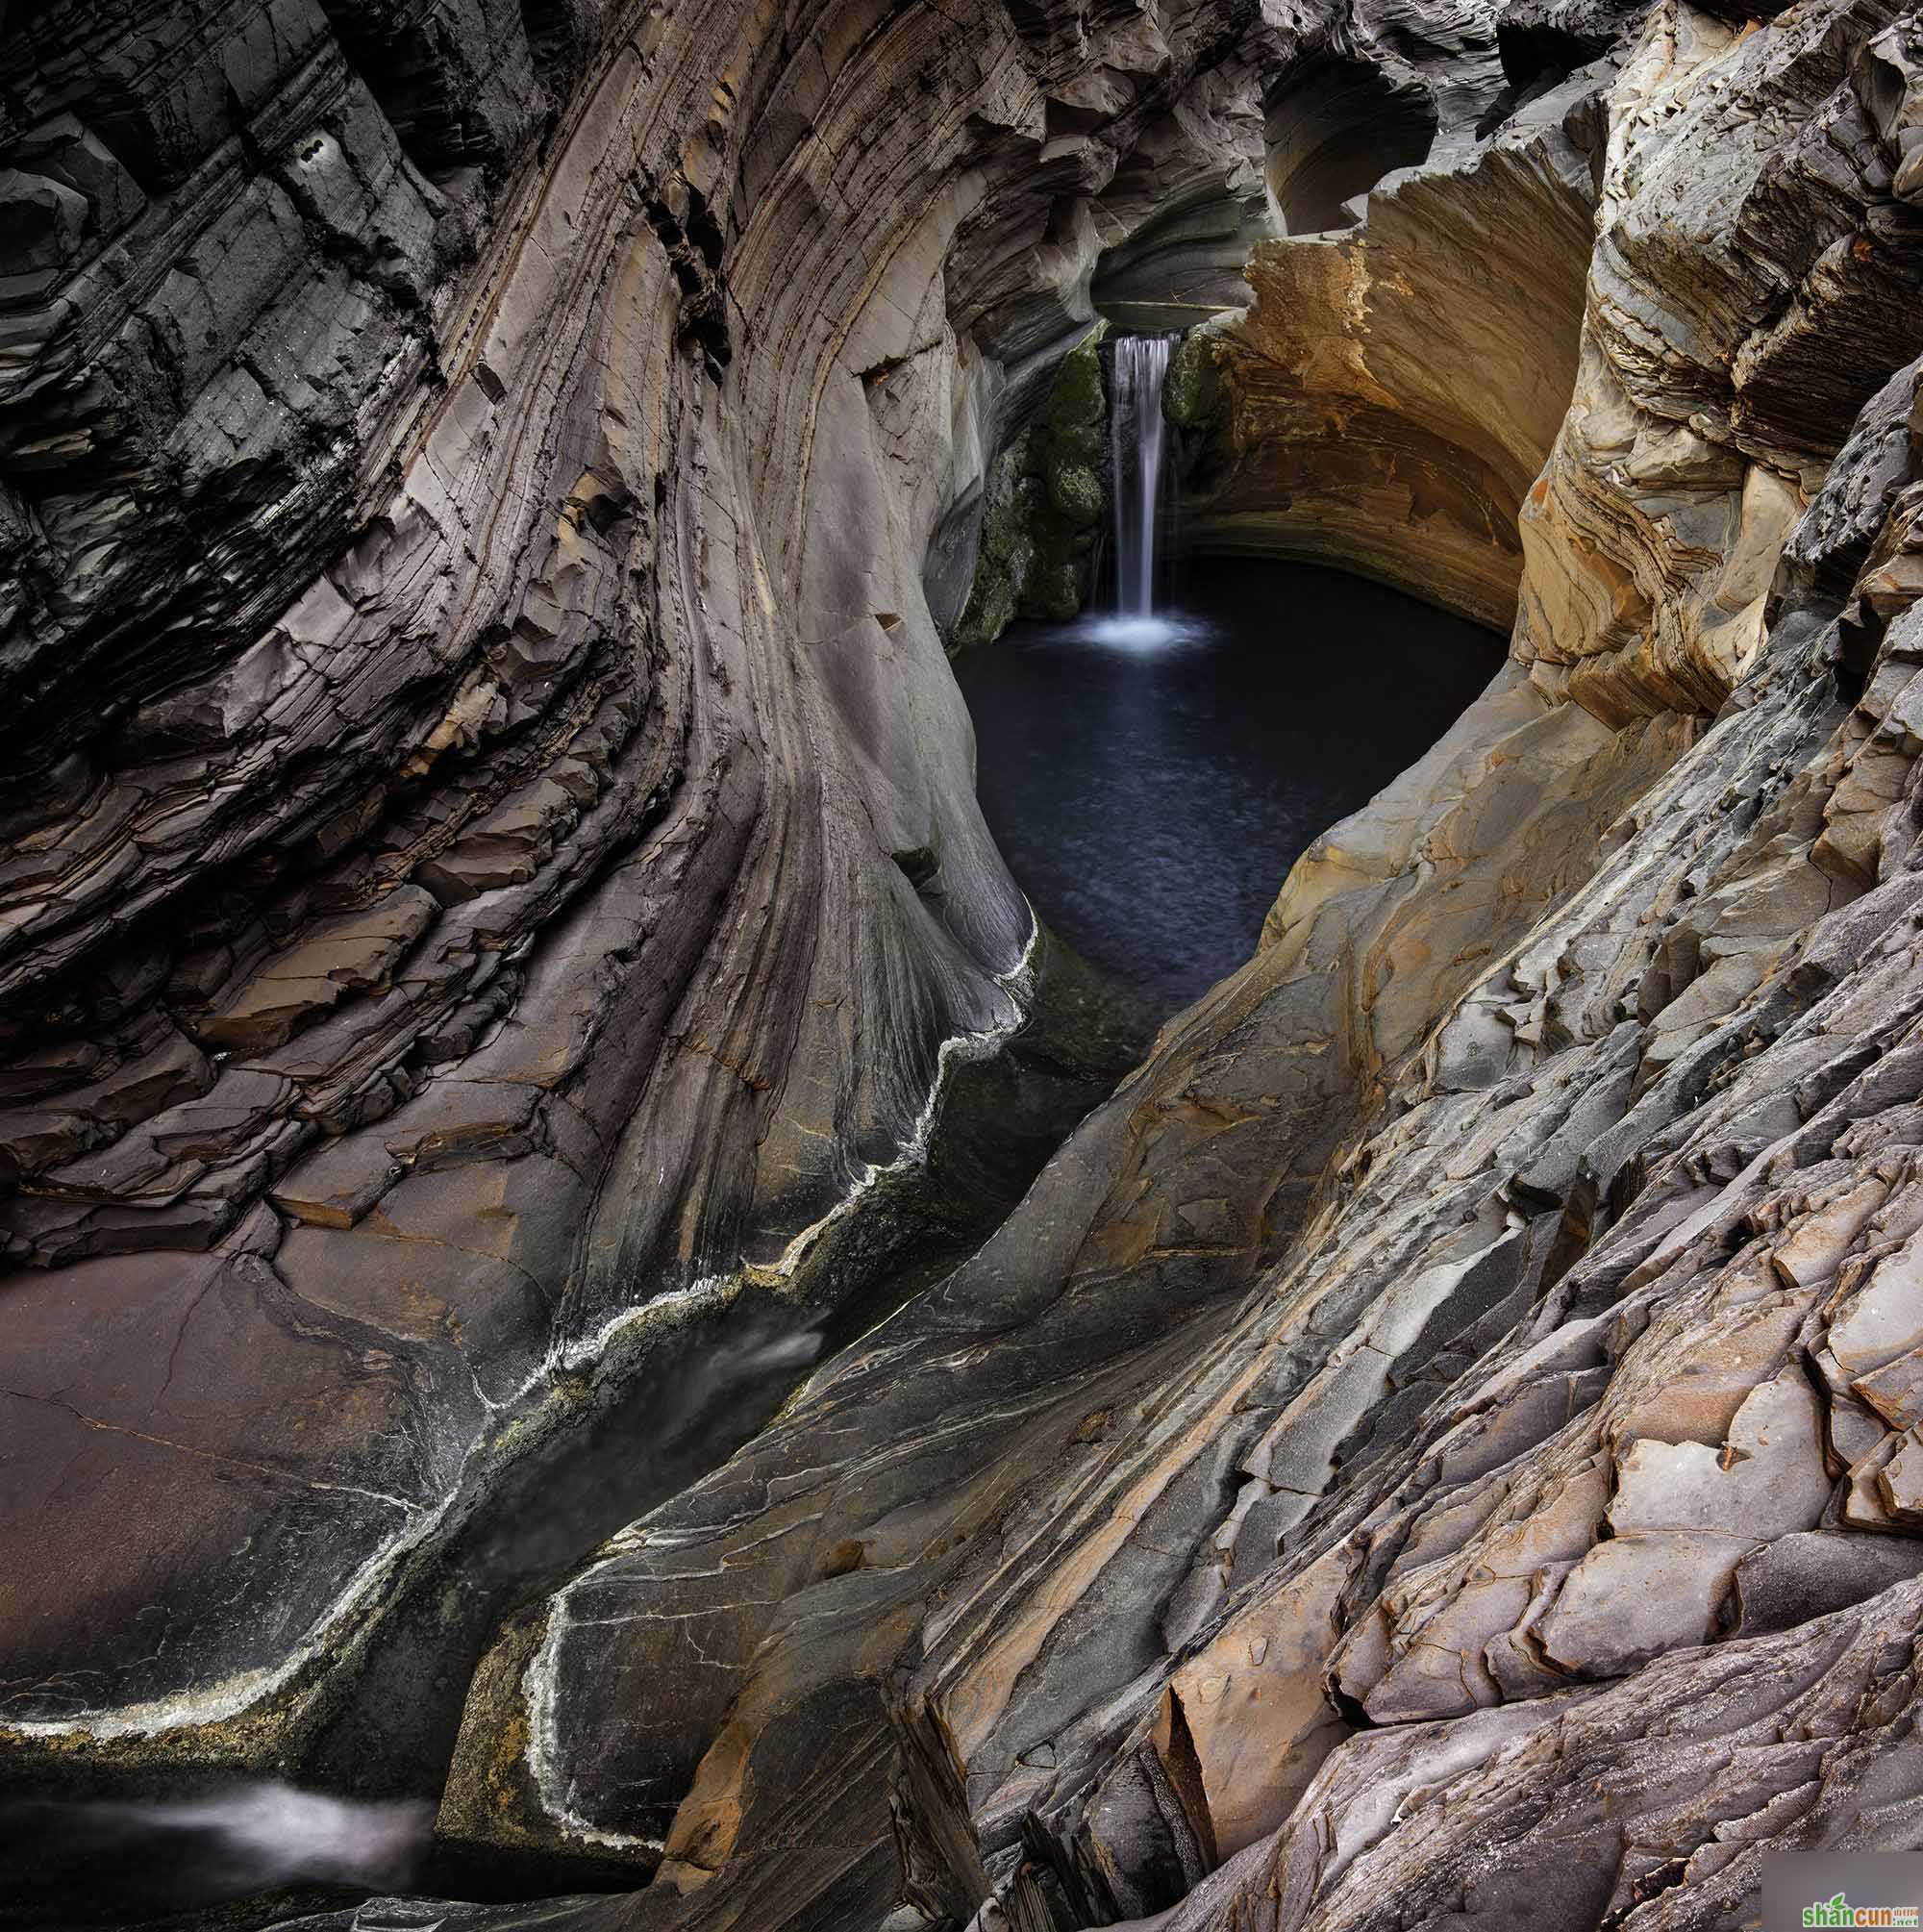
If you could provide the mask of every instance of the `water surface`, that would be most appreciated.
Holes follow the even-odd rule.
[[[1487,631],[1383,586],[1313,565],[1199,557],[1186,562],[1178,601],[1153,620],[1086,617],[1073,624],[1021,623],[956,666],[978,732],[978,795],[1001,850],[1042,918],[1089,959],[1169,1012],[1191,1001],[1247,958],[1291,863],[1326,828],[1362,804],[1430,746],[1500,667],[1503,642]]]

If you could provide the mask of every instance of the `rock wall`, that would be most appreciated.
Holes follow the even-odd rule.
[[[1586,1928],[1628,1913],[1678,1926],[1726,1922],[1772,1848],[1904,1844],[1923,1770],[1912,1724],[1923,1515],[1911,1490],[1916,1408],[1918,750],[1906,697],[1922,656],[1912,523],[1923,474],[1923,312],[1890,294],[1917,261],[1919,211],[1895,188],[1916,106],[1912,22],[1833,0],[1740,32],[1664,0],[1611,81],[1574,404],[1536,485],[1512,662],[1432,754],[1301,862],[1250,965],[1164,1030],[1150,1059],[1075,1134],[982,1253],[817,1372],[775,1425],[725,1467],[637,1523],[501,1640],[470,1699],[448,1828],[625,1854],[655,1877],[636,1902],[542,1908],[542,1924],[1049,1927],[1404,1924],[1411,1913]],[[1654,356],[1622,317],[1709,313],[1715,239],[1767,217],[1789,293],[1752,311],[1718,292],[1725,359]],[[1818,311],[1865,348],[1836,362],[1832,439],[1762,374]],[[1650,204],[1686,181],[1717,202],[1696,248],[1656,246]],[[1510,164],[1495,152],[1393,191],[1439,199]]]
[[[0,1179],[8,1345],[4,1736],[19,1777],[151,1762],[275,1762],[511,1460],[649,1360],[812,1322],[802,1285],[846,1204],[920,1146],[941,1066],[1013,1026],[1030,920],[974,810],[969,730],[922,587],[931,551],[993,458],[997,404],[1089,316],[1094,192],[1227,62],[1243,86],[1243,9],[1211,0],[1162,26],[1129,8],[987,7],[963,31],[937,6],[680,8],[468,0],[168,0],[119,9],[58,0],[7,20],[0,94],[7,277],[0,285]]]
[[[1084,608],[1094,586],[1098,533],[1111,513],[1112,468],[1109,449],[1109,396],[1099,357],[1100,327],[1063,355],[1037,414],[994,460],[986,479],[968,601],[947,637],[955,650],[992,642],[1017,615],[1053,619],[1071,618]]]
[[[381,1624],[349,1574],[426,1541],[540,1402],[577,1401],[612,1323],[767,1297],[801,1229],[912,1140],[945,1038],[1006,1024],[1027,923],[968,805],[967,748],[923,586],[953,590],[995,444],[1085,314],[1122,181],[1149,249],[1171,123],[1202,148],[1333,50],[1431,103],[1435,151],[1371,194],[1362,226],[1259,248],[1248,313],[1178,391],[1216,432],[1218,537],[1342,560],[1506,622],[1511,662],[1431,754],[1296,866],[1252,962],[1164,1032],[981,1250],[818,1367],[762,1432],[635,1521],[500,1631],[471,1685],[440,1823],[452,1843],[627,1871],[634,1894],[498,1907],[376,1903],[307,1926],[858,1928],[1293,1927],[1466,1920],[1727,1922],[1772,1848],[1905,1842],[1917,1796],[1919,945],[1923,262],[1917,23],[1878,0],[1810,0],[1742,24],[1692,8],[1364,6],[1287,23],[1230,8],[934,10],[496,14],[366,5],[311,16],[184,11],[178,41],[45,9],[10,95],[15,219],[39,252],[1,455],[25,565],[3,658],[36,765],[17,790],[14,1089],[37,1121],[8,1214],[25,1271],[9,1285],[26,1459],[10,1744],[17,1766],[275,1757]]]
[[[1602,61],[1509,114],[1486,139],[1460,124],[1437,137],[1428,163],[1391,173],[1366,196],[1357,227],[1257,246],[1248,267],[1253,306],[1211,321],[1199,336],[1220,372],[1221,391],[1208,415],[1191,419],[1181,540],[1193,549],[1305,558],[1382,579],[1504,631],[1512,620],[1522,565],[1516,517],[1555,441],[1575,380],[1603,134],[1596,95],[1611,69]],[[1326,73],[1307,85],[1322,115],[1390,112],[1365,90],[1359,102]]]

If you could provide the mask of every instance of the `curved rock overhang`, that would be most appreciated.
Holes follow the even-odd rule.
[[[1386,175],[1427,159],[1439,126],[1428,89],[1419,84],[1397,87],[1380,59],[1371,61],[1328,48],[1301,59],[1270,91],[1264,105],[1266,146],[1265,184],[1278,233],[1292,236],[1329,232],[1352,226],[1361,218],[1363,200]]]
[[[1123,333],[1162,333],[1187,329],[1224,308],[1248,300],[1243,271],[1251,247],[1269,227],[1261,186],[1261,67],[1246,58],[1212,71],[1186,93],[1167,116],[1148,126],[1091,206],[1094,231],[1101,247],[1088,292],[1093,312]]]
[[[1917,1103],[1918,199],[1915,23],[1860,0],[1811,0],[1748,28],[1674,3],[1657,8],[1610,88],[1599,144],[1547,119],[1550,93],[1478,144],[1507,77],[1487,20],[1397,8],[1395,60],[1428,61],[1444,138],[1467,143],[1384,188],[1361,232],[1276,258],[1336,260],[1395,243],[1392,202],[1448,219],[1496,182],[1546,235],[1594,223],[1561,404],[1536,386],[1470,407],[1460,355],[1445,378],[1380,373],[1374,347],[1317,312],[1313,358],[1248,352],[1292,406],[1368,402],[1398,436],[1432,409],[1477,475],[1528,505],[1512,665],[1428,758],[1305,858],[1261,949],[1090,1117],[997,1237],[822,1369],[772,1426],[506,1630],[475,1682],[442,1826],[489,1845],[612,1853],[658,1872],[640,1898],[434,1910],[448,1925],[1373,1923],[1386,1897],[1403,1914],[1526,1912],[1567,1927],[1729,1916],[1755,1886],[1757,1859],[1809,1829],[1873,1835],[1923,1791],[1911,1735],[1919,1616],[1914,1303]],[[338,1601],[337,1578],[290,1543],[322,1507],[340,1561],[429,1518],[481,1411],[475,1366],[542,1349],[767,1231],[754,1213],[762,1127],[827,1122],[850,1171],[902,1136],[849,1066],[897,1019],[931,1062],[939,1033],[999,1013],[993,987],[1023,928],[984,845],[972,892],[937,909],[902,832],[969,815],[927,776],[965,762],[965,732],[933,674],[923,540],[962,506],[992,443],[993,365],[1036,368],[1075,333],[1105,168],[1254,26],[1208,7],[1171,43],[1156,15],[1024,6],[964,43],[938,18],[655,14],[568,43],[554,9],[536,14],[528,61],[583,77],[548,144],[517,149],[515,63],[395,62],[385,121],[425,143],[413,173],[457,209],[462,170],[503,156],[470,228],[478,255],[393,338],[421,345],[340,430],[352,448],[219,468],[219,533],[169,509],[214,412],[128,389],[163,432],[165,489],[119,509],[100,470],[5,501],[27,536],[29,627],[103,580],[212,618],[165,650],[274,648],[338,707],[328,864],[386,848],[388,763],[458,821],[434,863],[512,856],[526,817],[471,821],[457,778],[577,738],[520,737],[512,666],[643,639],[633,845],[584,863],[580,916],[489,961],[507,994],[449,1020],[456,1066],[545,1042],[536,1136],[462,1117],[385,1152],[389,1192],[278,1207],[270,1138],[247,1184],[269,1192],[206,1253],[90,1258],[7,1287],[48,1388],[25,1393],[50,1512],[111,1470],[80,1531],[119,1570],[77,1570],[42,1526],[20,1572],[68,1631],[45,1761],[97,1763],[126,1687],[290,1653]],[[253,740],[259,688],[185,659],[178,690],[140,694],[95,740],[75,688],[51,703],[87,762],[40,785],[20,874],[56,876],[92,813],[160,811],[94,776]],[[288,632],[275,560],[303,518],[413,486],[428,523],[353,522],[403,564],[426,543],[424,589],[354,576]],[[14,1076],[55,1097],[159,994],[76,938]],[[322,837],[296,759],[189,788],[212,852],[246,885],[258,857]],[[19,397],[18,475],[93,460],[96,349]],[[442,906],[285,1044],[315,1054],[443,958],[438,922],[535,874]],[[205,942],[307,943],[340,908],[271,870]],[[657,931],[688,947],[686,988],[741,1025],[695,1037],[622,988],[656,988]],[[223,1536],[284,1586],[274,1627],[252,1603],[197,1603],[207,1552]],[[175,1226],[194,1184],[77,1202],[89,1241]],[[116,1131],[106,1155],[206,1162],[251,1115]],[[100,95],[130,154],[178,166],[176,120],[144,113],[132,56]],[[27,188],[59,284],[90,149]],[[286,1705],[152,1752],[271,1757]],[[168,102],[215,125],[292,31]],[[503,1280],[537,1283],[529,1328],[469,1318]],[[565,1138],[600,1080],[632,1080],[600,1141]],[[1110,118],[1043,163],[1056,100]],[[1380,542],[1384,575],[1455,554],[1430,537]],[[1590,32],[1607,8],[1516,8],[1530,29]],[[312,470],[285,524],[242,485]],[[84,621],[64,660],[76,681],[114,660]],[[845,1032],[843,955],[882,961]],[[708,1208],[670,1235],[646,1174]],[[169,1569],[125,1534],[174,1510]],[[1511,303],[1466,310],[1498,351],[1513,349]],[[174,1602],[195,1618],[158,1634],[120,1606]],[[1500,590],[1504,568],[1462,563],[1458,595]],[[349,1144],[386,1122],[294,1117]],[[387,258],[319,251],[348,284]],[[294,1265],[301,1253],[384,1257],[384,1266]]]
[[[1429,165],[1401,167],[1357,187],[1355,170],[1368,166],[1371,113],[1411,96],[1354,79],[1356,60],[1320,55],[1278,92],[1279,112],[1310,102],[1308,132],[1270,162],[1271,191],[1321,198],[1316,224],[1338,232],[1271,239],[1256,247],[1247,271],[1256,297],[1246,312],[1215,319],[1189,352],[1214,363],[1203,404],[1187,409],[1187,471],[1176,540],[1193,550],[1306,558],[1381,579],[1502,631],[1511,627],[1522,565],[1516,517],[1553,445],[1575,378],[1603,132],[1594,102],[1608,69],[1586,73],[1505,113],[1491,139],[1459,128],[1436,138]],[[1398,104],[1376,155],[1387,164],[1429,152],[1434,120]]]
[[[1028,5],[968,19],[924,5],[671,8],[286,0],[267,10],[183,5],[133,21],[66,0],[12,18],[0,63],[7,250],[0,410],[6,861],[0,870],[0,1220],[9,1268],[9,1737],[33,1756],[257,1760],[278,1749],[411,1553],[432,1545],[528,1424],[545,1429],[610,1348],[791,1285],[796,1259],[877,1174],[916,1154],[944,1059],[1014,1024],[1030,920],[975,812],[968,727],[921,586],[930,546],[992,455],[996,400],[1086,321],[1098,194],[1155,128],[1211,130],[1210,101],[1239,96],[1248,10],[1223,0],[1179,17]],[[1103,213],[1111,239],[1154,213],[1155,178]]]

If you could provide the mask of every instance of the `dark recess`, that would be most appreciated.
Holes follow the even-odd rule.
[[[1575,36],[1556,28],[1503,25],[1497,29],[1497,50],[1506,84],[1475,129],[1480,139],[1494,132],[1522,106],[1560,86],[1569,76],[1596,57],[1594,51]]]
[[[1437,129],[1436,115],[1426,94],[1416,88],[1397,88],[1374,63],[1326,52],[1309,59],[1271,93],[1265,102],[1268,185],[1289,234],[1316,233],[1354,225],[1344,204],[1369,191],[1386,174],[1425,160]]]

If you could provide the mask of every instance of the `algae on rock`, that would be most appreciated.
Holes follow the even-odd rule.
[[[1164,415],[1174,424],[1186,429],[1210,429],[1225,412],[1225,393],[1214,346],[1219,323],[1238,317],[1244,312],[1229,311],[1181,337],[1172,351],[1164,384],[1162,403]]]
[[[1211,489],[1232,461],[1232,427],[1229,390],[1222,372],[1219,344],[1224,330],[1240,321],[1246,310],[1226,310],[1180,337],[1172,351],[1162,391],[1162,414],[1181,433],[1177,440],[1177,459],[1183,486]]]
[[[947,640],[951,652],[994,640],[1014,617],[1035,561],[1035,481],[1028,468],[1031,432],[1025,429],[996,460],[988,471],[978,554],[968,600]]]
[[[1100,324],[1066,356],[1036,418],[1016,437],[990,468],[976,570],[967,605],[949,637],[951,650],[993,641],[1016,615],[1062,620],[1082,610],[1091,590],[1096,543],[1109,502],[1106,456],[1107,397],[1097,350],[1104,330]]]

